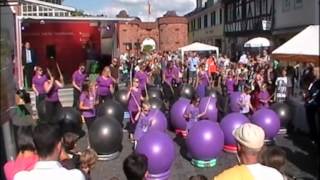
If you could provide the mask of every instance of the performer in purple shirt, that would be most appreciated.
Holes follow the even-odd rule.
[[[57,64],[57,66],[59,73],[59,74],[55,71],[50,71],[48,68],[47,71],[50,78],[44,84],[44,89],[46,93],[45,102],[46,100],[46,109],[48,117],[48,121],[52,121],[54,119],[52,119],[57,113],[62,106],[59,100],[58,91],[58,89],[63,88],[64,84],[64,80],[59,67]]]
[[[162,81],[165,100],[171,105],[174,103],[175,99],[175,88],[179,88],[178,87],[174,87],[174,84],[179,81],[179,77],[176,76],[178,75],[177,70],[174,69],[173,62],[171,61],[170,60],[167,64],[167,66],[163,73]]]
[[[103,102],[111,97],[114,91],[114,82],[115,82],[114,78],[112,78],[110,69],[109,67],[105,67],[102,72],[100,76],[97,78],[96,82],[97,90],[97,94],[99,101],[99,103],[103,103]]]
[[[144,70],[146,70],[146,66],[144,65],[139,65],[139,70],[135,73],[134,78],[137,78],[139,81],[139,86],[138,86],[142,91],[145,96],[145,91],[147,87],[147,84],[149,80],[148,77],[148,73]]]
[[[210,77],[208,73],[205,69],[205,64],[201,64],[199,67],[199,69],[196,81],[196,85],[197,89],[196,87],[198,97],[203,98],[201,97],[205,97],[206,88],[209,86],[210,79],[208,78]]]
[[[73,94],[73,107],[78,108],[79,106],[79,98],[82,86],[84,81],[85,81],[86,77],[85,70],[85,66],[84,64],[80,64],[78,69],[74,72],[72,76]]]
[[[228,75],[226,81],[225,79],[225,84],[227,92],[227,94],[229,94],[233,92],[234,92],[235,85],[237,85],[237,83],[236,79],[232,76],[232,72],[228,72]]]
[[[258,99],[259,101],[257,109],[263,108],[264,107],[268,108],[269,107],[269,103],[272,98],[272,95],[271,97],[267,89],[267,84],[263,84],[262,87],[262,88],[258,95]]]
[[[47,80],[47,76],[43,74],[43,69],[41,67],[37,66],[35,69],[35,74],[32,79],[32,88],[35,94],[36,98],[36,107],[38,111],[39,109],[39,105],[41,101],[45,99],[46,93],[44,89],[44,85]]]
[[[148,114],[150,110],[150,105],[148,102],[144,102],[142,103],[142,107],[141,109],[134,118],[136,119],[134,120],[138,122],[137,123],[134,133],[134,138],[136,144],[142,136],[148,132],[153,122],[151,118],[148,118]]]
[[[187,121],[186,134],[199,119],[207,113],[208,106],[210,101],[210,99],[209,99],[204,112],[200,113],[199,107],[200,99],[197,95],[193,96],[190,103],[184,113],[184,117],[185,117]]]
[[[127,96],[129,97],[128,108],[131,118],[131,120],[129,124],[128,125],[128,129],[130,137],[130,138],[133,142],[133,133],[134,133],[137,122],[137,118],[136,120],[135,118],[137,114],[140,110],[141,102],[144,98],[143,98],[141,89],[139,87],[139,81],[136,77],[135,79],[134,77],[132,86],[130,89]]]
[[[91,126],[94,121],[96,116],[96,112],[95,105],[97,104],[96,99],[96,90],[95,85],[94,83],[84,82],[83,86],[82,87],[82,91],[80,97],[79,104],[79,108],[82,113],[83,118],[84,117],[88,130],[89,130]]]

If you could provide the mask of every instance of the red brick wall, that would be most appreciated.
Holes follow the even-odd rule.
[[[160,26],[160,49],[166,51],[170,51],[168,50],[174,51],[183,46],[187,45],[188,39],[187,24],[163,24],[161,25]]]
[[[146,38],[152,38],[156,43],[156,49],[162,51],[176,50],[181,47],[187,44],[188,40],[188,27],[186,18],[182,17],[163,17],[158,19],[154,22],[143,22],[136,20],[126,23],[122,22],[118,24],[118,37],[119,49],[120,53],[128,52],[124,43],[132,43],[132,49],[129,53],[134,54],[138,51],[135,46],[137,42],[141,44]]]

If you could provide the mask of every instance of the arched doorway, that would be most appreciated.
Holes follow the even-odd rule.
[[[152,51],[156,49],[156,41],[154,39],[150,38],[145,38],[142,43],[141,46],[141,50],[142,52],[146,52],[147,53]]]

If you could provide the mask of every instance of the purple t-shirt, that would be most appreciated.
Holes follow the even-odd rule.
[[[268,103],[264,103],[259,100],[268,100],[270,96],[268,92],[269,91],[260,91],[260,93],[258,95],[259,102],[258,107],[258,109],[265,107],[269,107],[269,104]]]
[[[165,81],[171,84],[172,81],[174,77],[174,69],[169,70],[171,69],[166,69],[165,72]]]
[[[35,88],[38,92],[40,94],[44,94],[46,93],[44,87],[45,82],[47,81],[47,77],[44,75],[40,76],[37,75],[33,76],[32,80],[32,84],[34,84]]]
[[[209,80],[208,82],[209,78],[207,72],[200,72],[199,75],[199,83],[202,85],[208,86],[209,84]]]
[[[81,88],[82,88],[83,82],[84,82],[86,78],[86,74],[81,72],[78,70],[77,70],[73,73],[72,78],[72,79],[75,83],[75,84]]]
[[[82,101],[84,106],[89,107],[93,106],[95,102],[95,98],[92,94],[88,94],[84,92],[82,92],[80,96],[80,104]],[[89,118],[97,116],[96,115],[96,111],[93,107],[93,109],[87,110],[81,110],[82,112],[83,117]]]
[[[231,78],[232,79],[229,78],[227,79],[225,85],[226,83],[227,93],[232,93],[234,91],[235,81],[235,80]]]
[[[53,87],[51,89],[46,95],[46,100],[50,102],[58,102],[59,100],[58,91],[59,87],[54,83]]]
[[[97,95],[104,96],[112,95],[111,94],[110,88],[113,83],[113,82],[111,78],[104,78],[103,76],[99,76],[96,81],[97,83],[98,88],[97,89]]]
[[[144,134],[146,134],[151,126],[151,118],[148,118],[148,115],[141,115],[139,118],[134,134],[134,139],[138,141]]]
[[[195,107],[194,105],[190,104],[189,106],[188,104],[187,110],[186,108],[185,114],[189,115],[190,114],[191,116],[187,123],[187,130],[191,129],[192,126],[198,121],[198,117],[197,117],[200,113],[199,107]]]
[[[138,106],[140,106],[141,104],[141,99],[142,93],[140,88],[137,88],[137,90],[132,90],[130,94],[128,105],[128,109],[130,113],[139,111],[138,110]],[[138,105],[137,104],[138,102]]]
[[[148,76],[146,72],[141,71],[137,71],[139,72],[136,72],[134,77],[138,79],[139,79],[139,88],[142,90],[144,90],[147,83]]]

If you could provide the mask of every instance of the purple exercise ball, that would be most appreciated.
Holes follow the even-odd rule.
[[[261,127],[265,132],[266,139],[271,140],[277,135],[280,128],[280,119],[279,117],[273,110],[265,108],[262,108],[254,113],[252,116],[252,122],[257,125]]]
[[[151,109],[147,117],[148,118],[152,120],[153,121],[151,126],[149,130],[154,130],[165,131],[167,128],[167,119],[163,112],[158,109]]]
[[[231,112],[240,112],[240,108],[239,101],[241,94],[241,92],[234,91],[236,92],[232,92],[229,96],[229,108]]]
[[[190,103],[190,100],[182,97],[178,99],[179,100],[175,102],[171,108],[170,113],[170,117],[171,125],[176,129],[186,129],[187,122],[186,121],[184,117],[184,114],[186,109]]]
[[[202,119],[208,119],[208,120],[216,122],[218,118],[218,113],[216,105],[216,99],[212,97],[203,97],[205,98],[201,98],[200,102],[199,107],[200,112],[204,112],[206,108],[207,104],[208,104],[208,106],[207,112]],[[209,105],[208,102],[209,100],[210,100]]]
[[[193,159],[206,161],[209,160],[216,158],[223,149],[224,143],[224,135],[218,123],[206,120],[202,120],[194,124],[194,125],[190,130],[187,136],[186,141],[187,148]]]
[[[166,134],[162,132],[158,131],[149,131],[143,136],[141,138],[137,143],[136,152],[142,154],[146,155],[148,159],[148,172],[151,174],[160,174],[168,171],[173,163],[175,159],[175,148],[173,140]]]
[[[221,128],[224,133],[224,144],[230,146],[235,146],[236,144],[236,142],[232,134],[234,130],[238,128],[241,125],[250,122],[248,118],[244,115],[240,113],[231,113],[227,115],[221,120],[220,125]]]

